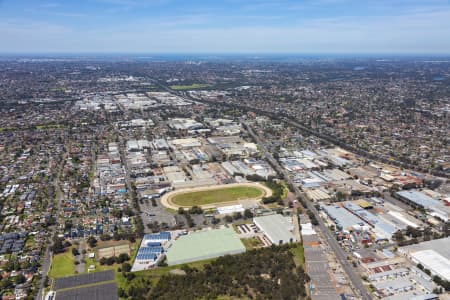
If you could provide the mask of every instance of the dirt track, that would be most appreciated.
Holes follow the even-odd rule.
[[[182,189],[173,191],[163,195],[161,198],[161,204],[166,207],[172,209],[177,210],[181,207],[186,208],[190,208],[190,206],[180,206],[175,204],[171,201],[174,196],[185,193],[190,192],[206,191],[224,188],[240,187],[244,186],[257,188],[261,189],[265,192],[261,197],[250,199],[242,199],[226,202],[222,202],[215,204],[200,205],[204,209],[209,209],[222,206],[226,206],[240,204],[244,201],[258,201],[264,197],[268,197],[272,195],[272,190],[264,185],[259,183],[249,182],[251,183],[238,183],[222,185],[218,185],[201,187]]]

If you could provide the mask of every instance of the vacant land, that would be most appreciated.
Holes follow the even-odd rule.
[[[203,84],[193,83],[195,84],[187,85],[174,85],[170,86],[171,89],[176,90],[187,90],[200,89],[210,87],[210,85],[208,84]]]
[[[292,248],[291,247],[291,252],[294,256],[294,261],[298,267],[299,266],[304,267],[305,261],[304,253],[304,249],[302,244],[296,244],[296,246]]]
[[[75,274],[75,265],[74,263],[75,259],[72,253],[71,248],[69,248],[66,252],[58,254],[54,256],[53,257],[51,268],[49,272],[49,276],[52,278],[58,278]]]
[[[259,248],[263,246],[262,242],[257,238],[255,237],[251,238],[245,239],[241,239],[242,243],[243,243],[247,250],[250,250]]]
[[[225,202],[229,202],[238,200],[243,199],[252,199],[261,197],[265,194],[263,190],[256,187],[241,186],[243,187],[234,187],[217,189],[205,191],[191,192],[175,195],[171,200],[175,205],[184,206],[192,206],[196,205],[199,206],[212,204]]]
[[[105,258],[116,256],[117,258],[120,254],[124,253],[129,255],[130,257],[131,253],[130,244],[121,242],[116,245],[114,245],[114,244],[109,247],[103,247],[98,249],[98,258],[100,259],[104,257],[107,257]]]

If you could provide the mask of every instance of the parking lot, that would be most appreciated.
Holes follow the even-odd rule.
[[[156,199],[157,206],[153,206],[151,200],[146,199],[142,201],[143,204],[139,203],[141,210],[141,217],[143,221],[144,225],[149,223],[158,222],[159,224],[166,223],[170,227],[175,226],[176,222],[173,214],[167,211],[165,207],[160,204],[159,199]],[[145,233],[149,233],[152,231],[146,226],[144,226]]]

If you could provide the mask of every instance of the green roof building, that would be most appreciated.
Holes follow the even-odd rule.
[[[168,265],[174,265],[209,259],[230,254],[230,255],[242,253],[246,251],[245,247],[234,230],[230,228],[224,228],[191,233],[187,235],[181,236],[173,242],[172,246],[167,250],[167,259]]]

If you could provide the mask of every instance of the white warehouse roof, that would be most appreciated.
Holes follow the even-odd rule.
[[[293,233],[291,231],[293,228],[293,226],[286,218],[279,214],[275,214],[273,215],[263,216],[254,218],[253,220],[255,224],[259,229],[265,233],[265,234],[273,244],[287,243],[292,242],[296,242],[297,240]]]
[[[450,281],[450,260],[441,255],[433,250],[421,250],[423,251],[418,251],[411,254],[413,260],[421,264],[428,269],[433,273],[445,280]]]

